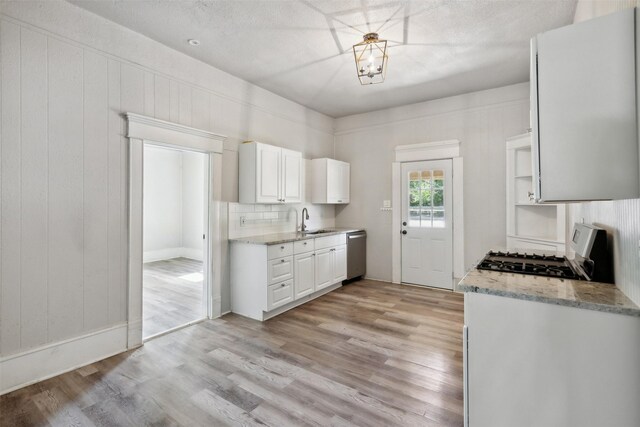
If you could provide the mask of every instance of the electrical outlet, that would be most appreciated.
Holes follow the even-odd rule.
[[[246,218],[245,216],[241,216],[240,219],[240,226],[245,226],[246,224]]]
[[[383,200],[383,208],[391,208],[391,201],[389,200]]]

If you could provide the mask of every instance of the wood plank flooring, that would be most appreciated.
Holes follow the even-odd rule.
[[[143,337],[149,337],[154,335],[205,317],[202,300],[203,296],[203,279],[197,280],[197,276],[203,274],[203,265],[201,261],[184,258],[174,258],[174,259],[151,262],[143,264]]]
[[[463,296],[452,292],[363,280],[348,285],[266,322],[262,323],[231,314],[219,319],[206,321],[149,341],[142,347],[0,397],[1,426],[61,425],[115,426],[170,425],[195,426],[251,425],[288,426],[460,426],[463,422],[462,355]]]

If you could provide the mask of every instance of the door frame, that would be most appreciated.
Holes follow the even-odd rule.
[[[464,276],[465,267],[464,260],[464,221],[463,182],[463,160],[460,154],[460,140],[450,140],[395,146],[395,160],[392,164],[392,206],[397,207],[392,210],[392,283],[402,283],[401,246],[401,217],[402,203],[401,199],[402,181],[401,164],[407,162],[452,159],[453,223],[453,275],[452,279],[454,291],[456,287],[456,282]]]
[[[200,152],[208,155],[208,219],[206,227],[203,258],[204,278],[206,293],[207,318],[219,317],[221,313],[221,288],[222,276],[221,203],[222,157],[224,136],[198,129],[133,113],[126,113],[127,129],[127,136],[129,143],[129,217],[127,330],[127,348],[131,349],[143,344],[142,330],[143,284],[143,206],[144,188],[143,184],[144,160],[144,143],[178,149]]]

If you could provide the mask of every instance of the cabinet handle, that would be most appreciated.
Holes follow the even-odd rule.
[[[283,246],[281,246],[281,249],[283,250],[286,248]]]
[[[286,285],[286,283],[282,283],[281,286],[281,287],[285,287]]]
[[[314,254],[313,252],[312,256],[316,256],[315,252]]]
[[[304,242],[303,245],[307,245],[307,242]]]
[[[286,260],[282,259],[281,262],[284,263],[285,261]]]
[[[343,201],[341,200],[336,201],[340,203]]]

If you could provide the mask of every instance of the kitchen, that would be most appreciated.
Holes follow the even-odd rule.
[[[638,312],[640,297],[639,165],[636,98],[634,2],[468,2],[452,5],[412,2],[348,7],[334,3],[194,2],[191,9],[167,2],[52,2],[2,2],[2,304],[0,308],[0,368],[2,425],[36,424],[58,419],[90,425],[105,419],[119,425],[151,423],[128,405],[145,405],[148,417],[180,424],[318,424],[421,425],[638,425],[640,390]],[[208,228],[204,235],[208,319],[146,341],[142,339],[142,216],[144,148],[150,143],[207,153],[210,162]],[[607,254],[595,267],[606,266],[608,301],[591,299],[590,282],[474,269],[489,251],[533,252],[552,248],[571,260],[589,259],[573,271],[589,272],[599,249]],[[348,26],[375,31],[390,42],[383,83],[360,86],[359,68],[353,69],[355,46],[368,40]],[[553,298],[492,288],[481,279],[493,275],[564,286]],[[283,20],[268,12],[269,7],[289,18],[294,11],[306,28],[322,28],[322,42],[311,38],[308,46],[284,42]],[[539,67],[530,75],[531,51],[538,52]],[[250,45],[264,66],[251,68]],[[601,116],[586,127],[565,125]],[[487,341],[474,348],[474,329]],[[439,48],[449,55],[421,60]],[[581,375],[596,363],[599,375]],[[289,63],[275,53],[286,50]]]

